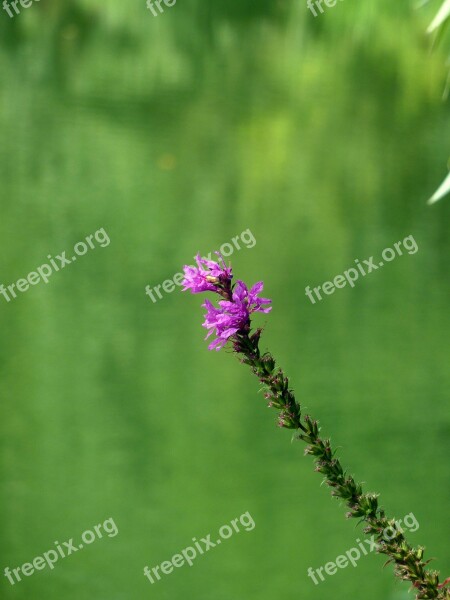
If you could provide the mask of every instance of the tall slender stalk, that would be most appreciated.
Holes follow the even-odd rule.
[[[269,406],[279,411],[278,426],[294,430],[296,438],[307,443],[305,453],[314,456],[316,471],[324,475],[326,484],[332,489],[331,495],[344,501],[349,510],[345,516],[349,518],[356,518],[365,523],[364,532],[376,540],[378,552],[386,555],[388,559],[386,564],[393,563],[395,575],[403,580],[411,582],[418,600],[427,599],[450,600],[450,578],[440,585],[438,572],[425,567],[431,560],[424,561],[424,550],[422,546],[412,547],[406,540],[401,529],[396,527],[396,519],[389,519],[378,503],[378,494],[363,492],[362,485],[356,482],[344,469],[332,448],[329,439],[321,437],[319,424],[308,415],[302,416],[300,404],[296,400],[288,379],[281,368],[277,368],[273,356],[267,352],[261,355],[259,345],[262,328],[251,333],[251,312],[269,312],[270,308],[262,308],[271,301],[257,296],[262,289],[262,282],[258,283],[249,291],[243,282],[239,281],[232,287],[232,269],[214,262],[202,259],[197,256],[198,268],[185,267],[184,289],[190,289],[194,293],[213,291],[223,298],[217,309],[207,300],[203,306],[208,310],[204,326],[217,335],[217,339],[210,344],[209,349],[220,349],[228,340],[232,343],[234,352],[239,356],[241,362],[248,365],[262,384]],[[387,539],[384,533],[388,528],[395,533]]]

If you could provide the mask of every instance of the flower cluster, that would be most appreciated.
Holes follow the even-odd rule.
[[[216,308],[207,298],[202,306],[207,310],[203,326],[209,330],[206,338],[208,338],[214,331],[217,337],[209,346],[210,350],[214,349],[219,350],[227,343],[228,339],[234,335],[239,331],[249,330],[250,322],[250,315],[254,312],[268,313],[272,307],[263,308],[272,301],[268,299],[258,297],[258,293],[263,289],[263,282],[258,282],[249,291],[244,282],[238,280],[235,285],[232,294],[231,300],[223,300],[218,303],[220,308]]]
[[[240,332],[250,332],[250,315],[255,312],[268,313],[272,308],[267,306],[271,303],[270,299],[258,297],[263,288],[263,282],[258,282],[249,290],[244,282],[238,280],[234,286],[231,285],[232,275],[232,269],[226,266],[221,255],[217,253],[222,263],[206,260],[197,255],[197,267],[185,266],[184,271],[185,275],[183,291],[190,289],[192,293],[200,293],[206,291],[216,292],[224,298],[218,303],[218,307],[214,306],[211,301],[207,299],[202,306],[207,310],[203,325],[208,331],[206,338],[215,333],[216,337],[209,346],[210,350],[219,350],[234,336]]]
[[[223,259],[220,254],[216,251],[222,262],[222,266],[216,262],[201,258],[199,253],[196,257],[197,267],[189,266],[184,267],[183,291],[190,289],[192,293],[199,293],[209,291],[220,293],[221,288],[226,287],[231,282],[232,276],[232,271],[231,267],[226,267]],[[204,266],[208,267],[205,270]]]

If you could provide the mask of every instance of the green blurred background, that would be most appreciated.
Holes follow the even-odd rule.
[[[176,291],[154,304],[143,291],[171,277],[198,252],[207,253],[249,228],[258,243],[231,256],[235,273],[250,283],[262,278],[275,309],[256,321],[266,325],[261,348],[270,348],[289,375],[299,400],[322,424],[356,478],[381,495],[381,503],[397,519],[413,511],[421,527],[409,536],[413,544],[424,544],[444,576],[450,576],[448,508],[449,496],[449,199],[427,208],[426,200],[444,177],[449,148],[448,104],[441,102],[446,76],[444,44],[431,51],[424,32],[438,6],[417,10],[410,4],[386,0],[344,1],[315,19],[302,1],[198,0],[177,3],[155,19],[143,1],[40,0],[11,20],[3,10],[0,15],[1,220],[0,283],[8,285],[103,226],[112,241],[8,303],[0,295],[1,485],[0,489],[1,569],[17,567],[112,516],[120,532],[115,538],[106,538],[13,586],[1,575],[0,598],[21,600],[266,599],[282,598],[403,600],[409,586],[396,582],[381,556],[371,555],[315,586],[307,575],[307,567],[318,568],[353,546],[363,531],[344,519],[345,508],[332,500],[300,443],[290,444],[290,434],[274,428],[275,414],[267,410],[256,380],[229,352],[208,353],[202,323],[201,298]],[[304,289],[321,283],[412,233],[420,249],[312,306]],[[152,586],[143,575],[143,566],[154,566],[248,510],[257,524]]]

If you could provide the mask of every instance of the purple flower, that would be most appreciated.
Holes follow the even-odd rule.
[[[196,257],[197,267],[185,266],[184,270],[183,291],[190,289],[192,293],[211,291],[217,293],[224,299],[218,302],[218,307],[213,305],[210,300],[206,300],[202,306],[206,309],[205,320],[203,325],[208,331],[206,338],[215,333],[216,337],[209,346],[210,350],[223,348],[227,341],[240,331],[250,332],[250,315],[255,312],[267,313],[272,309],[266,305],[272,304],[270,299],[257,297],[263,288],[263,282],[258,282],[249,291],[244,282],[238,280],[234,286],[231,285],[232,275],[232,268],[226,266],[223,258],[220,253],[216,251],[221,263],[201,258],[198,253]]]
[[[214,349],[219,350],[227,343],[228,339],[250,324],[250,315],[255,312],[270,313],[271,307],[264,308],[264,305],[270,304],[271,300],[264,298],[259,298],[258,294],[263,288],[263,283],[259,282],[252,287],[250,292],[244,282],[238,280],[232,292],[231,300],[223,300],[218,303],[220,308],[216,308],[208,299],[202,306],[207,310],[203,326],[209,330],[206,339],[214,333],[217,337],[209,346],[210,351]]]
[[[198,293],[208,291],[220,293],[220,287],[226,283],[231,281],[232,277],[232,269],[227,267],[221,255],[216,251],[222,262],[222,266],[217,262],[201,258],[200,253],[195,256],[198,267],[186,266],[184,268],[183,292],[191,288],[191,293]],[[204,266],[208,267],[205,270]]]

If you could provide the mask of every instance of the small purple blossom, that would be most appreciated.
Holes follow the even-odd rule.
[[[196,257],[197,267],[185,266],[184,269],[183,292],[190,288],[192,293],[199,293],[209,291],[220,293],[218,283],[221,287],[232,279],[232,271],[231,267],[226,267],[224,260],[220,254],[216,252],[221,260],[222,266],[217,262],[201,258],[199,253]],[[208,267],[205,270],[204,266]]]
[[[202,306],[207,310],[203,326],[209,330],[205,340],[214,333],[217,337],[209,346],[210,351],[214,349],[219,350],[226,344],[228,340],[240,330],[250,326],[250,315],[255,312],[268,313],[272,307],[264,307],[264,305],[270,304],[271,300],[257,297],[258,292],[262,290],[263,286],[262,282],[258,283],[249,290],[243,281],[238,280],[232,292],[232,301],[224,300],[218,302],[220,308],[216,308],[208,299]]]

